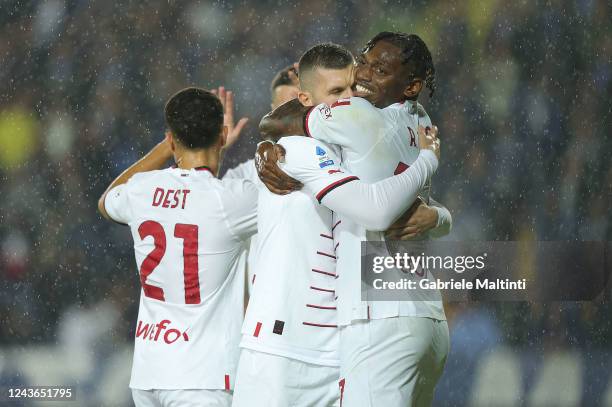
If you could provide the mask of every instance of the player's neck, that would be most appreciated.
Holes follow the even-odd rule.
[[[183,169],[191,169],[205,166],[206,167],[210,168],[211,172],[216,176],[218,172],[219,162],[219,152],[217,148],[212,148],[208,149],[195,151],[182,151],[176,159],[177,167]]]

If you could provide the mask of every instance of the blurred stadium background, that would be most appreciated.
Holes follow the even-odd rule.
[[[453,212],[455,226],[449,240],[612,240],[610,201],[612,194],[612,142],[610,138],[612,83],[612,4],[605,0],[500,1],[318,1],[198,2],[190,1],[102,2],[48,0],[39,2],[1,1],[0,11],[0,386],[31,384],[76,384],[79,406],[131,405],[128,383],[139,288],[128,229],[102,221],[96,212],[96,201],[110,180],[163,136],[163,105],[168,96],[186,84],[212,88],[222,84],[236,93],[238,115],[251,118],[242,139],[226,154],[225,169],[253,156],[258,119],[269,110],[269,84],[276,71],[298,59],[301,53],[316,42],[335,41],[357,51],[379,30],[396,30],[418,33],[427,41],[436,62],[438,90],[432,99],[421,100],[441,130],[443,162],[434,184],[434,195]],[[436,406],[612,406],[612,308],[609,303],[493,303],[447,304],[452,347],[445,374],[437,390]]]

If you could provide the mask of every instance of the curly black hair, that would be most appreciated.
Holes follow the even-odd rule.
[[[379,33],[368,42],[362,51],[364,53],[368,51],[372,48],[380,41],[384,41],[394,45],[401,49],[402,59],[402,63],[408,67],[410,76],[408,80],[424,79],[426,86],[430,91],[430,98],[434,93],[436,88],[435,77],[435,69],[431,53],[423,40],[417,34],[408,34],[400,32],[389,32],[385,31]]]

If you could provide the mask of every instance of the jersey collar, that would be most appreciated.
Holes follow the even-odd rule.
[[[201,166],[197,167],[194,167],[193,170],[198,171],[205,171],[209,173],[214,177],[215,176],[212,170],[207,166]],[[170,167],[170,168],[175,169],[180,168],[175,164]]]
[[[214,176],[214,175],[211,169],[207,166],[198,166],[200,167],[195,167],[194,170],[199,171],[207,171]]]

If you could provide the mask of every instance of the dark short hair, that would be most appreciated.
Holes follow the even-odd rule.
[[[270,89],[272,94],[276,88],[283,85],[288,86],[294,86],[293,82],[289,75],[289,72],[293,72],[297,76],[297,71],[293,65],[291,65],[284,68],[275,75],[271,83]]]
[[[206,90],[194,87],[190,87],[179,91],[168,100],[165,107],[165,116],[166,124],[181,144],[190,149],[205,149],[216,143],[222,131],[223,125],[223,107],[217,96]]]
[[[303,54],[299,61],[299,72],[302,77],[306,71],[307,72],[313,70],[316,68],[333,69],[343,69],[354,62],[353,56],[349,50],[340,45],[332,43],[322,43],[312,47]]]
[[[432,96],[436,88],[435,79],[435,69],[431,53],[423,40],[417,34],[408,34],[400,32],[388,32],[384,31],[379,33],[368,42],[362,51],[363,53],[367,52],[376,45],[380,40],[389,43],[398,47],[401,51],[402,64],[406,66],[408,71],[408,80],[421,79],[425,81],[426,86],[430,91],[430,96]]]

